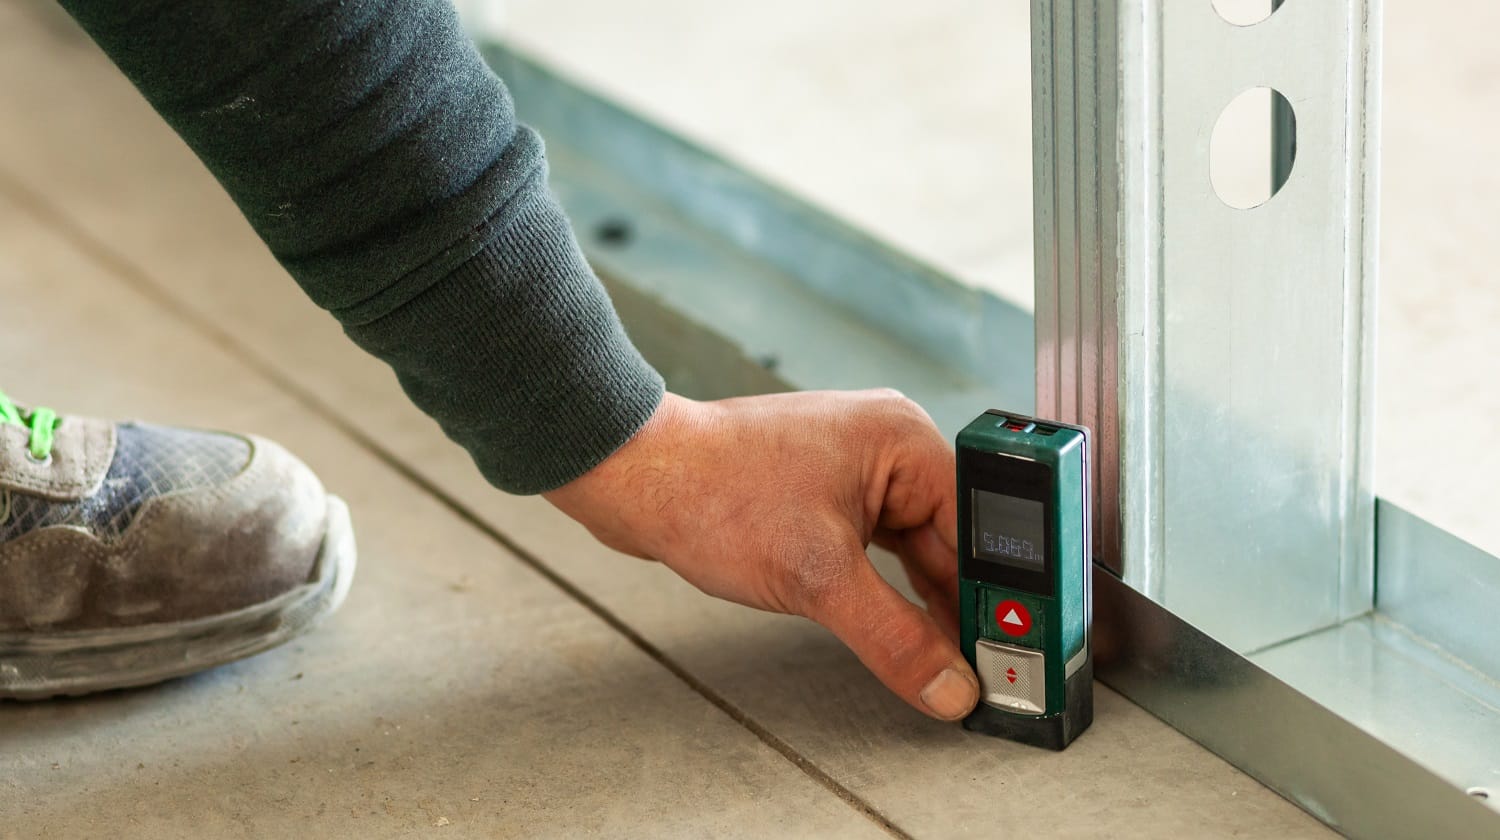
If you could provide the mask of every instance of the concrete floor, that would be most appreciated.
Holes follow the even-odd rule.
[[[47,704],[0,704],[0,837],[384,837],[443,831],[453,836],[923,836],[1308,837],[1328,834],[1313,819],[1101,686],[1095,727],[1065,753],[1052,754],[968,734],[921,717],[885,693],[831,637],[808,623],[731,606],[697,595],[661,568],[614,555],[539,500],[501,496],[484,484],[463,455],[402,398],[390,372],[355,349],[283,274],[209,176],[90,44],[48,3],[0,0],[0,264],[5,390],[73,412],[245,430],[277,437],[306,458],[353,509],[362,551],[360,572],[346,607],[318,632],[274,653],[156,688]]]

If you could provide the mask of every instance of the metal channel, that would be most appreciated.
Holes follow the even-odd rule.
[[[1033,17],[1037,271],[1037,411],[1098,429],[1100,559],[1135,586],[1239,651],[1259,648],[1362,614],[1372,605],[1374,512],[1370,456],[1375,144],[1374,134],[1378,1],[1288,3],[1259,24],[1237,27],[1218,16],[1209,0],[1034,0]],[[1219,114],[1239,93],[1262,85],[1282,92],[1294,109],[1296,160],[1280,191],[1259,207],[1237,210],[1218,198],[1210,181],[1209,141]]]
[[[1500,685],[1405,627],[1374,613],[1248,656],[1253,662],[1275,677],[1418,764],[1449,782],[1456,790],[1481,789],[1497,795],[1486,803],[1500,807],[1500,764],[1496,760],[1496,745],[1500,745]],[[1401,795],[1393,789],[1387,795]]]
[[[1403,626],[1490,680],[1500,684],[1500,623],[1495,614],[1500,602],[1500,558],[1495,557],[1388,501],[1378,503],[1378,562],[1377,585],[1379,616]],[[1490,752],[1500,754],[1500,742],[1495,742]],[[1500,774],[1500,760],[1495,771]]]
[[[1356,838],[1415,837],[1500,838],[1500,815],[1390,746],[1316,702],[1138,592],[1101,567],[1095,567],[1095,655],[1099,678],[1176,728],[1299,805],[1340,832]]]

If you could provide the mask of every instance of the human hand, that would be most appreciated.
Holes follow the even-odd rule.
[[[922,712],[947,721],[964,717],[978,701],[978,682],[957,648],[957,601],[955,464],[953,450],[920,407],[893,391],[791,393],[699,403],[668,393],[655,414],[633,439],[589,473],[544,496],[608,546],[633,556],[660,561],[707,594],[761,609],[804,616],[830,629],[892,691]],[[899,555],[914,588],[928,605],[925,614],[881,578],[864,552],[871,540]]]

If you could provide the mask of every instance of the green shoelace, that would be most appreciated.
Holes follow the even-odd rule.
[[[38,461],[44,461],[50,457],[54,441],[54,431],[60,419],[51,408],[37,407],[25,413],[21,412],[4,393],[0,390],[0,424],[10,424],[29,429],[28,449],[32,458]]]

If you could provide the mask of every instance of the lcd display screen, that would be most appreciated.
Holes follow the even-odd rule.
[[[1044,506],[1041,501],[1010,496],[974,488],[972,508],[973,537],[972,542],[975,559],[988,561],[1032,572],[1042,572],[1045,568],[1045,539],[1046,529]]]

